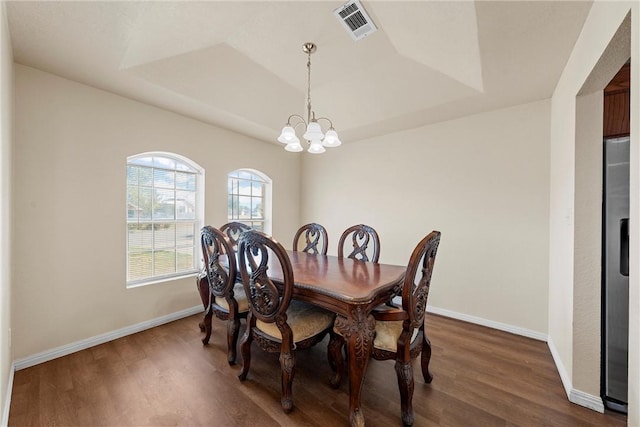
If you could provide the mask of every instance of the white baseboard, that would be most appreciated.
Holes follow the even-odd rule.
[[[11,401],[12,389],[14,375],[15,369],[15,363],[10,368],[8,379],[6,399],[5,400],[2,416],[0,420],[0,427],[4,427],[8,426],[9,413]]]
[[[539,332],[502,323],[489,320],[482,318],[461,313],[428,305],[427,308],[427,312],[444,316],[476,324],[526,337],[547,342],[547,335]]]
[[[605,409],[603,401],[601,397],[591,395],[576,389],[571,389],[569,397],[569,401],[573,403],[590,409],[600,413],[604,413]]]
[[[562,361],[553,340],[549,336],[547,343],[564,387],[568,400],[573,403],[590,409],[600,413],[604,413],[604,404],[601,397],[592,395],[573,388],[572,382]]]
[[[14,366],[15,370],[20,370],[82,350],[154,327],[173,321],[199,313],[203,312],[202,306],[198,306],[153,319],[110,332],[82,340],[49,350],[20,359],[14,361]]]
[[[604,414],[604,404],[601,398],[573,388],[571,380],[552,340],[548,335],[538,332],[473,316],[431,306],[427,306],[428,312],[496,329],[546,342],[549,348],[560,377],[568,399],[572,403],[582,406]]]
[[[561,379],[567,398],[570,398],[572,387],[572,382],[561,359],[557,349],[550,336],[547,341],[547,344],[550,350],[553,359]]]

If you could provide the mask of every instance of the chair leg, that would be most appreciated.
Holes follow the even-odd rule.
[[[405,362],[396,360],[395,367],[401,399],[401,412],[403,424],[405,426],[412,426],[414,421],[412,406],[412,398],[414,389],[413,368],[410,360]]]
[[[235,318],[230,318],[227,322],[227,330],[228,352],[228,361],[229,365],[234,365],[236,358],[236,346],[238,339],[240,324],[239,319]]]
[[[340,335],[332,331],[330,333],[330,338],[328,346],[328,357],[330,366],[333,370],[334,374],[330,381],[332,388],[338,388],[341,383],[345,366],[343,352],[343,348],[345,344],[344,338]]]
[[[197,289],[202,301],[205,310],[209,309],[210,303],[210,292],[207,278],[203,277],[196,281],[196,285]],[[205,323],[206,315],[204,320],[199,323],[199,327],[201,332],[205,332]]]
[[[252,338],[251,327],[249,323],[248,324],[244,334],[240,343],[240,349],[242,360],[241,369],[238,376],[241,382],[245,380],[249,371],[251,360],[251,345],[253,337]]]
[[[281,403],[285,413],[289,413],[293,409],[292,392],[292,384],[295,371],[295,354],[289,352],[281,351],[280,356],[280,360],[282,375],[282,392]]]
[[[201,300],[205,310],[211,310],[211,295],[209,289],[209,283],[206,277],[202,277],[196,281],[196,287]],[[204,332],[207,330],[206,327],[207,314],[205,312],[205,315],[201,322],[197,324],[200,328],[200,332]]]
[[[423,376],[425,383],[431,383],[433,378],[433,377],[429,370],[429,366],[431,355],[432,350],[431,349],[431,345],[430,341],[425,333],[423,331],[423,343],[421,353],[421,367]]]
[[[210,307],[209,309],[205,315],[202,324],[203,328],[204,326],[204,331],[206,334],[204,338],[202,340],[203,344],[207,345],[209,342],[212,332],[212,321],[213,313]]]

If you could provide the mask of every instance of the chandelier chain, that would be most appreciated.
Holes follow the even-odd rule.
[[[307,122],[308,124],[311,120],[311,99],[310,90],[311,68],[311,50],[309,50],[308,53],[308,60],[307,65],[308,77],[307,98]]]

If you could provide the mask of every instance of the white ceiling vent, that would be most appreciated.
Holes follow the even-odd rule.
[[[377,28],[368,15],[361,3],[357,0],[350,0],[342,6],[334,10],[334,14],[354,40],[359,40],[371,34],[377,30]]]

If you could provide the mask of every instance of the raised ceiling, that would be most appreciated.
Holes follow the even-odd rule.
[[[362,1],[365,8],[379,30],[361,41],[354,41],[332,13],[345,2],[328,1],[192,2],[112,1],[108,2],[14,1],[6,4],[15,62],[35,68],[274,143],[289,114],[305,112],[306,80],[306,56],[302,51],[303,42],[314,41],[319,48],[312,58],[312,104],[318,116],[330,116],[344,143],[391,132],[550,97],[591,7],[592,1]]]

